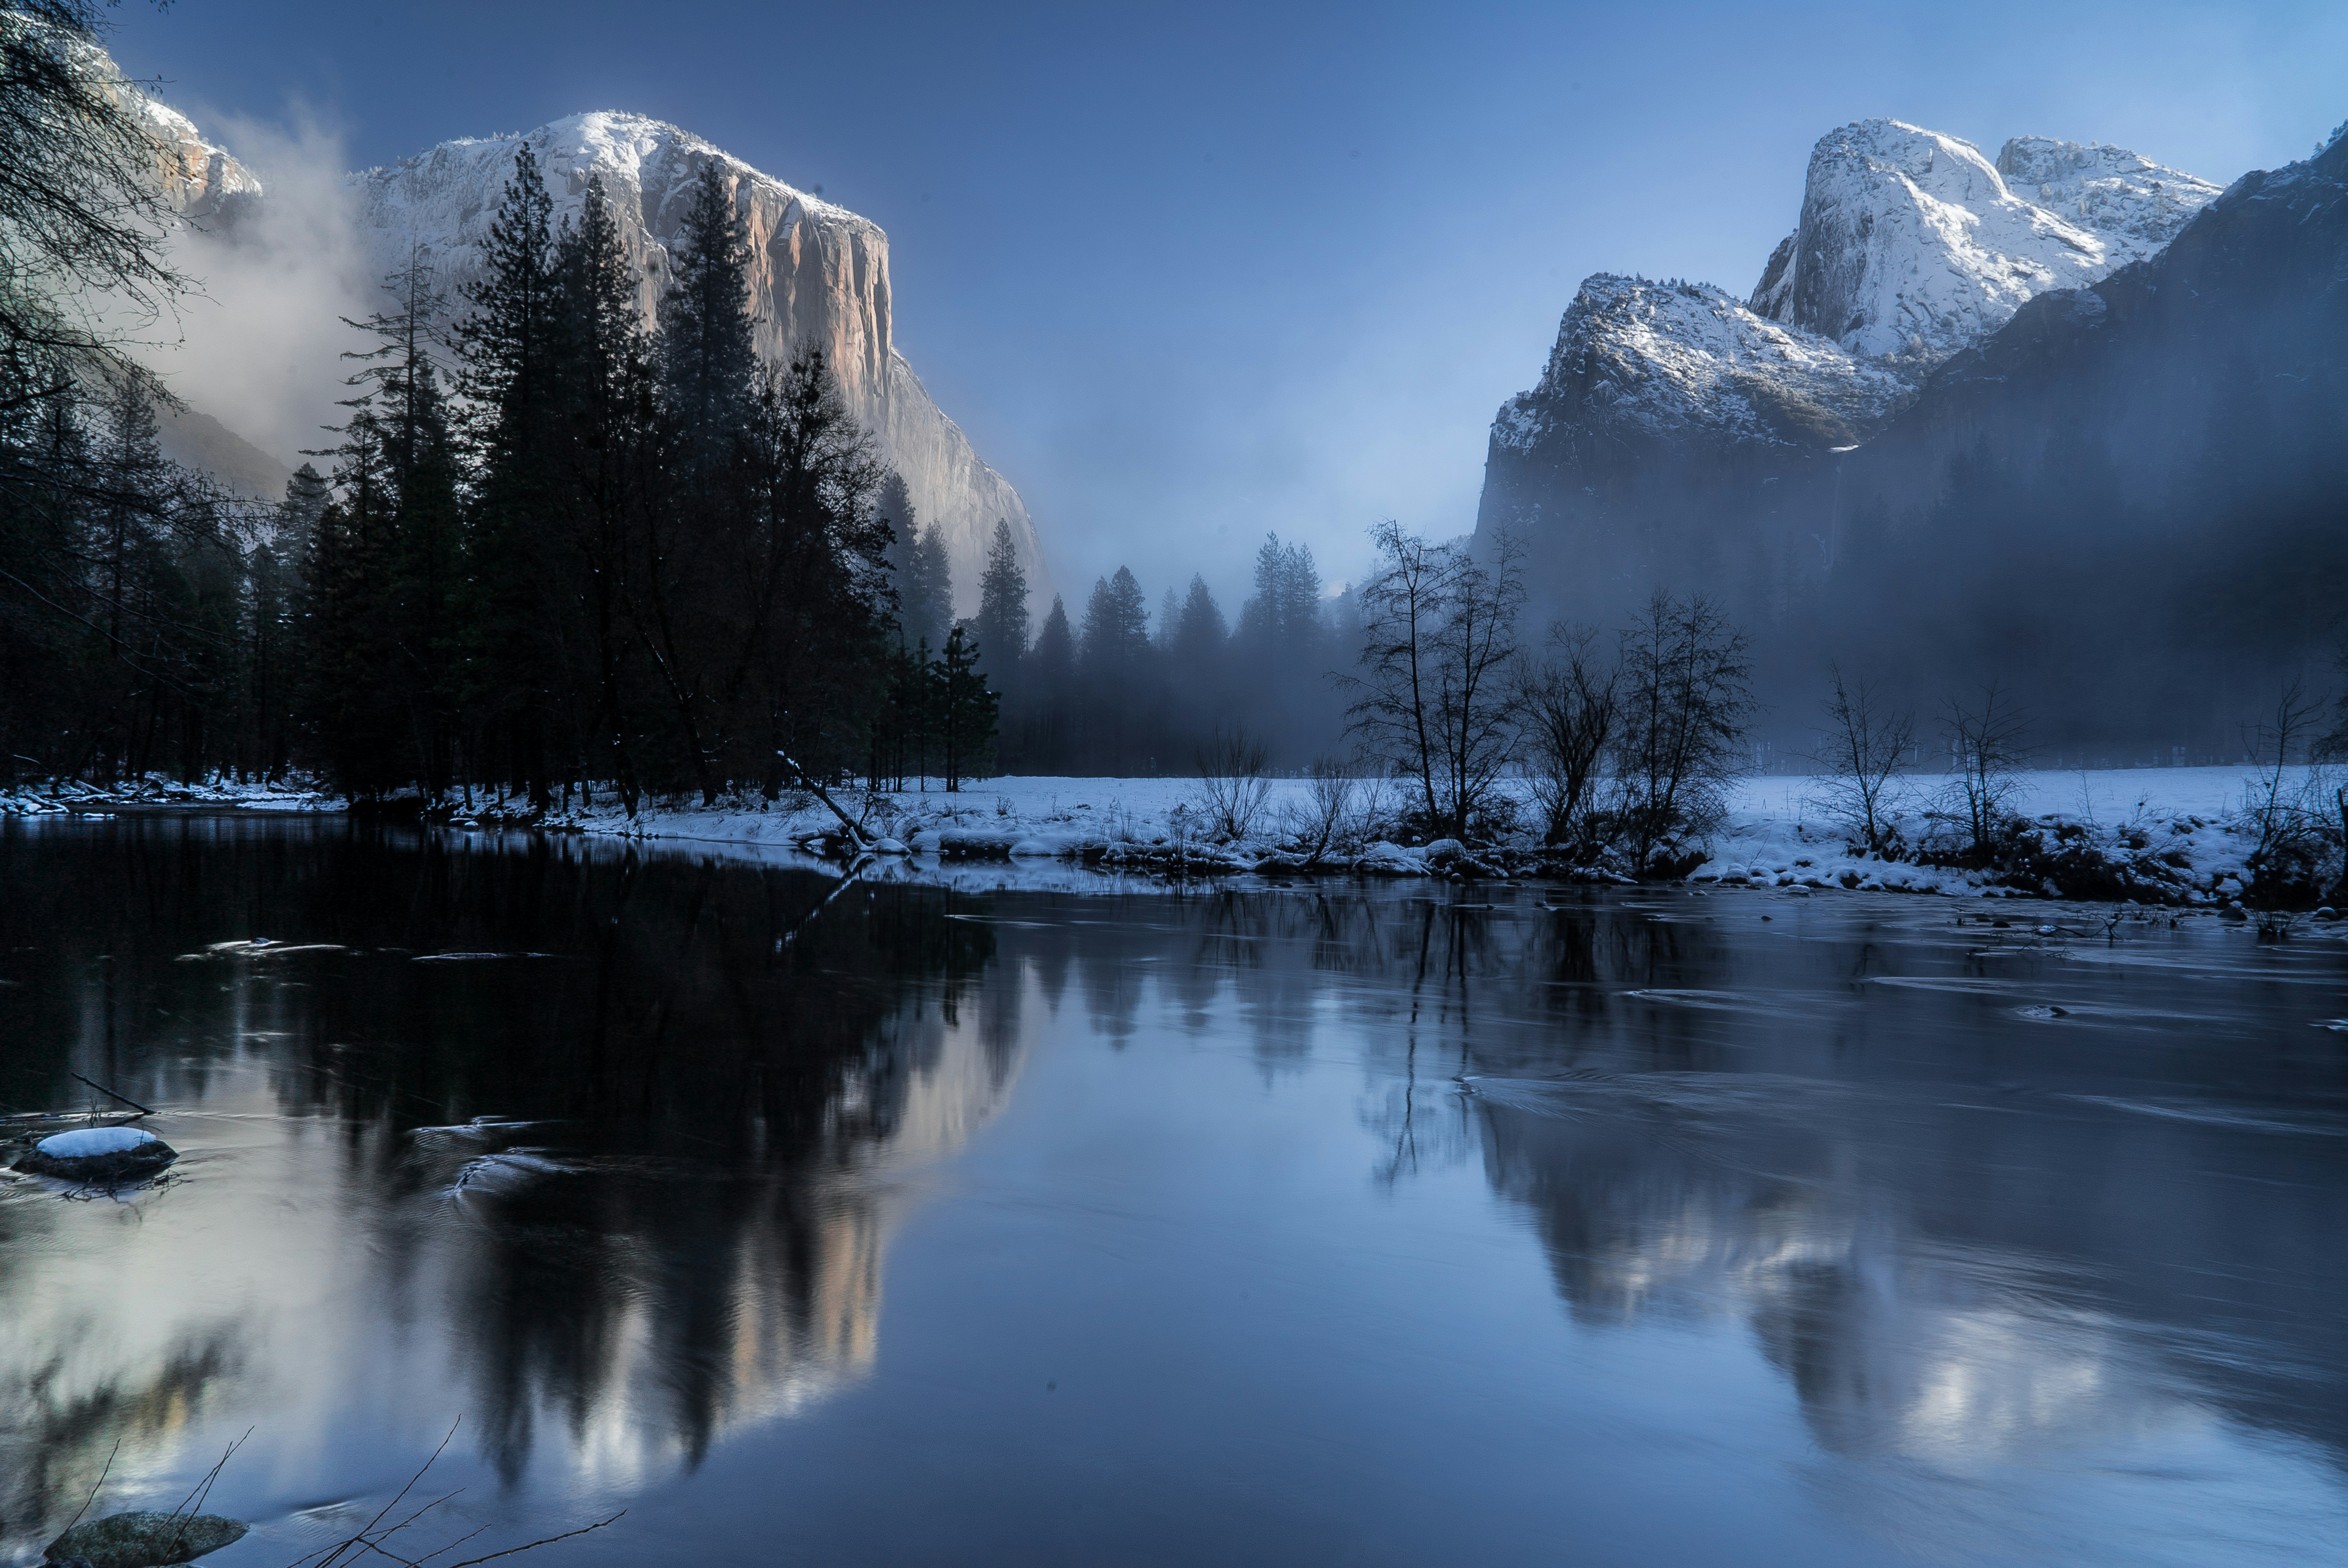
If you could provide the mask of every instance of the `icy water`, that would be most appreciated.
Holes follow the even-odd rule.
[[[144,1102],[183,1159],[160,1185],[96,1198],[16,1175],[0,1181],[0,1559],[27,1563],[112,1464],[94,1512],[175,1502],[245,1432],[209,1502],[256,1528],[207,1564],[289,1564],[373,1516],[456,1428],[417,1498],[458,1493],[394,1543],[412,1556],[479,1529],[459,1559],[625,1512],[539,1563],[1435,1564],[2255,1563],[2348,1561],[2348,957],[2329,938],[2267,947],[2211,919],[2103,927],[2075,909],[1858,897],[1266,885],[1173,895],[849,886],[802,866],[315,822],[149,817],[0,826],[0,1099],[15,1110],[87,1105],[77,1071]]]

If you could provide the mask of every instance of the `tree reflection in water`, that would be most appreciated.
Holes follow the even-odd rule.
[[[2004,950],[1934,904],[1503,887],[1210,886],[1095,898],[888,885],[841,891],[821,872],[555,840],[454,838],[358,826],[169,821],[0,830],[1,927],[0,1080],[16,1103],[72,1102],[70,1070],[175,1108],[191,1152],[180,1180],[94,1222],[22,1183],[0,1190],[0,1445],[9,1546],[71,1511],[119,1434],[135,1485],[226,1412],[270,1411],[284,1452],[355,1408],[438,1437],[454,1388],[495,1475],[635,1494],[772,1415],[871,1404],[891,1445],[955,1399],[1008,1496],[1074,1460],[1063,1430],[969,1392],[1029,1319],[1107,1299],[1133,1317],[1078,1317],[1136,1399],[1178,1408],[1289,1376],[1351,1389],[1385,1301],[1329,1299],[1347,1281],[1420,1307],[1451,1279],[1381,1248],[1416,1195],[1447,1222],[1506,1233],[1456,1277],[1469,1291],[1538,1245],[1530,1302],[1544,1344],[1460,1345],[1380,1373],[1431,1409],[1460,1376],[1678,1354],[1697,1332],[1749,1345],[1816,1440],[1794,1462],[1876,1542],[1931,1531],[1952,1556],[1998,1555],[2016,1487],[2057,1487],[2143,1436],[2232,1423],[2348,1457],[2337,1133],[2347,1124],[2333,1037],[2306,1027],[2307,999],[2337,991],[2336,950],[2252,951],[2193,931],[2147,931],[2105,953]],[[881,1274],[911,1167],[962,1148],[1049,1039],[1059,1122],[1021,1121],[1022,1148],[975,1160],[1000,1185],[956,1223],[1056,1261],[978,1288],[983,1256],[925,1233],[928,1317],[901,1310],[895,1342],[925,1347],[927,1384],[823,1404],[877,1365]],[[1293,1320],[1336,1325],[1257,1365],[1251,1347],[1284,1322],[1213,1276],[1257,1253]],[[1104,1476],[1152,1474],[1148,1420],[1091,1428]],[[831,1524],[852,1532],[895,1482],[864,1468]],[[263,935],[333,948],[201,957],[209,944]],[[347,1454],[329,1471],[355,1490],[397,1480]],[[2070,999],[2060,1029],[2022,1016],[2051,986]],[[1235,1115],[1228,1069],[1257,1097]],[[1177,1294],[1198,1316],[1149,1317]]]
[[[286,1124],[315,1131],[279,1163],[300,1191],[237,1194],[246,1225],[268,1225],[267,1207],[333,1194],[334,1226],[361,1229],[377,1307],[394,1324],[446,1321],[470,1382],[466,1419],[508,1480],[520,1478],[548,1420],[588,1463],[637,1473],[674,1458],[695,1463],[728,1424],[795,1406],[870,1365],[886,1217],[870,1176],[876,1164],[950,1151],[1016,1072],[1016,996],[977,991],[995,941],[989,925],[951,919],[946,894],[898,886],[850,891],[802,927],[834,880],[819,873],[530,836],[488,841],[392,828],[184,818],[0,830],[0,878],[16,896],[0,907],[11,984],[0,995],[0,1072],[18,1105],[77,1105],[73,1070],[159,1104],[232,1100],[237,1080],[258,1075]],[[293,1365],[262,1324],[232,1313],[211,1321],[64,1287],[53,1255],[23,1234],[56,1224],[46,1192],[20,1184],[0,1206],[0,1292],[19,1308],[0,1343],[0,1512],[12,1539],[77,1504],[118,1436],[132,1463],[199,1416],[218,1384],[332,1375]],[[259,937],[336,949],[199,958],[211,944]],[[427,954],[527,955],[420,962]],[[168,1187],[123,1209],[173,1201]]]

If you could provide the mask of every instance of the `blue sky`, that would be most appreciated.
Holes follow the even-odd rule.
[[[899,343],[942,404],[1028,498],[1065,590],[1130,563],[1151,595],[1202,569],[1230,605],[1267,529],[1312,544],[1333,579],[1359,569],[1366,526],[1386,515],[1440,537],[1471,527],[1491,415],[1536,378],[1578,280],[1601,269],[1700,279],[1747,292],[1773,243],[1794,225],[1810,144],[1846,120],[1887,114],[1996,147],[2021,132],[2116,142],[2218,181],[2297,158],[2348,114],[2348,7],[2334,3],[2222,7],[2148,5],[1055,7],[489,3],[326,6],[290,0],[181,0],[160,12],[127,3],[111,43],[123,67],[196,118],[323,118],[359,165],[388,160],[454,136],[523,129],[583,108],[624,108],[674,120],[767,171],[872,218],[891,234]]]

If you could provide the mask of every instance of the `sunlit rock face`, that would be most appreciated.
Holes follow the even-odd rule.
[[[2000,327],[2024,301],[2047,290],[2084,286],[2159,249],[2219,191],[2216,186],[2120,149],[2027,137],[2009,140],[1994,165],[1968,141],[1894,120],[1855,121],[1821,138],[1811,155],[1798,228],[1773,254],[1750,301],[1757,313],[1834,339],[1856,354],[1938,360]]]
[[[1679,550],[1681,528],[1715,530],[1724,505],[1768,516],[1823,456],[1871,438],[1913,399],[1936,365],[1999,329],[2036,294],[2082,287],[2157,252],[2219,193],[2217,186],[2119,149],[2026,137],[2008,141],[1994,165],[1967,141],[1881,118],[1849,124],[1822,138],[1812,153],[1798,228],[1776,247],[1749,300],[1706,285],[1597,274],[1584,281],[1566,313],[1540,384],[1504,405],[1493,425],[1478,525],[1539,537],[1566,524],[1581,530],[1599,573],[1652,576],[1659,538]],[[1752,540],[1712,538],[1700,545],[1736,553]]]
[[[164,195],[173,209],[196,226],[207,229],[232,223],[244,204],[261,200],[264,192],[262,181],[221,148],[205,141],[191,120],[142,94],[138,104],[158,146],[160,171]]]
[[[353,176],[362,229],[382,273],[404,266],[413,252],[431,261],[452,316],[462,309],[462,290],[483,276],[481,248],[523,142],[532,146],[553,200],[556,222],[578,217],[590,179],[602,175],[638,286],[638,303],[649,326],[670,281],[674,244],[704,167],[717,165],[747,230],[754,336],[762,360],[778,365],[808,350],[821,350],[839,380],[847,403],[906,482],[920,520],[944,529],[959,606],[973,609],[984,553],[998,518],[1009,523],[1034,588],[1049,590],[1034,525],[1016,490],[976,454],[963,432],[939,409],[893,343],[889,240],[872,221],[772,178],[675,126],[636,115],[598,112],[569,117],[518,137],[453,139],[407,159]]]

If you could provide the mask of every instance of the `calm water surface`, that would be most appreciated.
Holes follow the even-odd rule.
[[[2102,928],[2075,909],[2018,906],[1997,930],[1938,900],[1328,885],[1107,896],[851,886],[800,866],[306,821],[157,818],[0,825],[0,1101],[15,1111],[86,1105],[76,1071],[144,1101],[183,1158],[161,1184],[93,1201],[22,1176],[0,1181],[0,1553],[29,1563],[118,1450],[98,1511],[173,1501],[248,1429],[211,1502],[257,1528],[207,1563],[274,1568],[372,1515],[458,1425],[432,1475],[441,1540],[483,1528],[465,1556],[627,1510],[619,1524],[533,1557],[542,1563],[2181,1563],[2348,1562],[2348,953],[2331,938],[2266,947],[2211,919]]]

